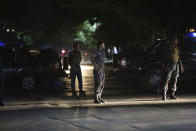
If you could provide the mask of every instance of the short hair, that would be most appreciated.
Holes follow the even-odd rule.
[[[73,42],[73,47],[75,47],[79,45],[78,41],[77,43],[76,41],[74,44]]]
[[[172,34],[171,36],[170,34],[169,40],[171,41],[175,40],[178,40],[178,38],[177,34]]]
[[[172,37],[171,40],[178,40],[178,37],[176,35]]]
[[[99,40],[97,43],[97,48],[98,48],[103,44],[101,43],[106,43],[102,40]]]

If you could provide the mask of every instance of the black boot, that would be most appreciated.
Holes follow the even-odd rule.
[[[76,91],[72,91],[72,95],[73,97],[77,96],[77,92]]]
[[[100,104],[103,103],[99,100],[98,96],[95,96],[94,101],[95,104]]]
[[[98,99],[101,103],[105,103],[106,101],[102,99],[100,98],[102,97],[98,97]]]
[[[174,94],[174,93],[170,95],[170,100],[177,100],[178,99]]]
[[[87,93],[85,91],[81,90],[79,92],[80,95],[85,95]]]
[[[162,99],[164,101],[168,100],[167,99],[166,94],[163,94]]]

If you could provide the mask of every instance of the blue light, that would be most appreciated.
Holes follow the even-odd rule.
[[[187,37],[196,38],[196,32],[190,32],[192,33],[187,33],[186,35]]]
[[[191,36],[196,37],[196,33],[195,32],[191,34],[193,35]]]
[[[0,42],[0,46],[3,47],[5,46],[5,43],[4,42]]]

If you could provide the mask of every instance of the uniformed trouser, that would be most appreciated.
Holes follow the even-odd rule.
[[[104,88],[105,78],[104,70],[103,69],[95,70],[94,68],[93,72],[94,74],[95,88],[95,98],[97,98],[98,96],[100,99]]]
[[[79,90],[81,91],[83,87],[82,75],[81,68],[80,66],[74,66],[73,68],[72,66],[70,71],[71,77],[71,85],[72,91],[75,91],[75,81],[76,77],[77,77],[79,85]]]
[[[174,95],[177,89],[177,80],[179,76],[179,64],[175,63],[169,63],[167,66],[165,74],[163,78],[163,95],[167,95],[166,94],[168,90],[168,86],[171,81],[171,95]]]

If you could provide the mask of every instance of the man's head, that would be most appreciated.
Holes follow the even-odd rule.
[[[105,42],[103,40],[99,40],[97,43],[97,48],[101,50],[105,50]]]
[[[178,40],[177,36],[173,36],[171,39],[171,44],[174,45],[178,45]]]
[[[74,43],[73,46],[74,51],[75,50],[79,50],[79,43]]]

